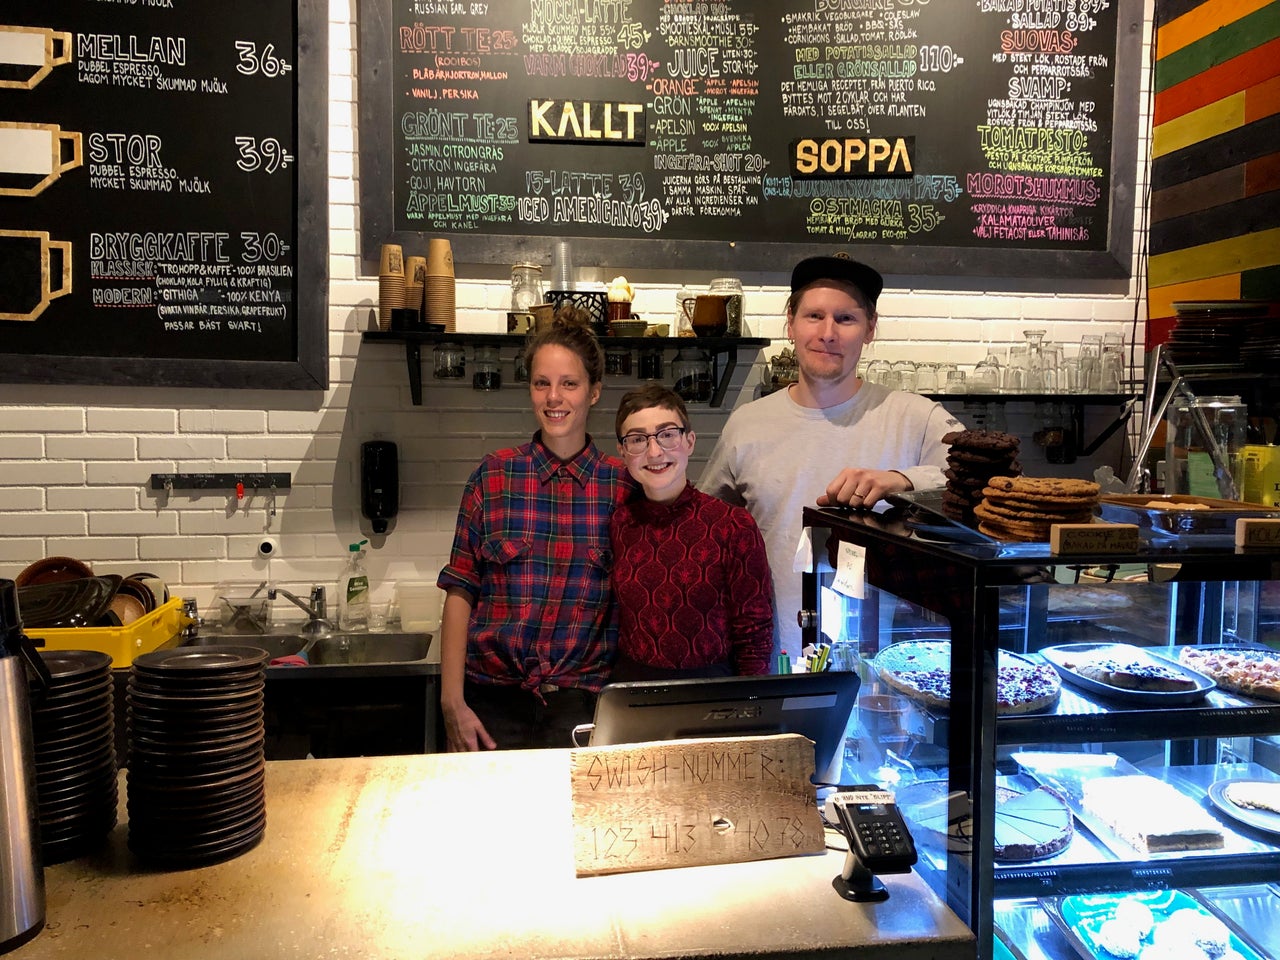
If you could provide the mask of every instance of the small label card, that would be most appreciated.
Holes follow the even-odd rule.
[[[732,739],[694,739],[573,749],[571,755],[575,875],[588,876],[674,867],[741,862],[820,852],[826,845],[811,778],[814,771],[814,743],[796,733]]]
[[[1280,547],[1280,519],[1255,519],[1241,518],[1236,521],[1235,534],[1235,546],[1242,547],[1275,548]]]
[[[1050,552],[1056,555],[1132,553],[1139,549],[1139,527],[1135,524],[1105,523],[1088,523],[1072,524],[1055,524],[1050,527]]]

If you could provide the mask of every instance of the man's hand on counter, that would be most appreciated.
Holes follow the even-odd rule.
[[[904,474],[893,470],[876,470],[860,468],[845,468],[828,484],[825,492],[816,499],[817,506],[847,506],[857,509],[869,509],[888,494],[911,490],[914,486]]]
[[[442,708],[447,736],[447,751],[452,752],[474,752],[484,749],[492,750],[497,748],[497,743],[489,734],[476,714],[463,702],[457,705],[442,704]]]

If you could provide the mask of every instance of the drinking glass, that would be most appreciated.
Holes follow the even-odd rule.
[[[1080,391],[1086,393],[1096,393],[1100,391],[1101,383],[1101,367],[1102,339],[1100,335],[1085,335],[1081,337],[1079,350],[1080,366]]]
[[[938,393],[937,365],[929,362],[923,362],[916,365],[916,391],[920,393]]]
[[[920,738],[913,733],[915,710],[906,698],[891,694],[864,694],[858,698],[857,710],[859,733],[857,743],[858,760],[871,781],[885,788],[911,783],[915,779],[914,770],[908,758]]]
[[[976,365],[971,380],[971,387],[975,392],[990,393],[995,393],[999,391],[1001,384],[1001,368],[998,358],[992,353],[988,353],[986,357]]]
[[[950,394],[965,394],[968,390],[965,371],[956,369],[948,371],[944,392]]]
[[[1002,385],[1002,392],[1009,393],[1022,393],[1028,390],[1028,367],[1030,362],[1029,347],[1025,344],[1014,344],[1009,349],[1008,363],[1003,374]]]
[[[897,389],[912,392],[916,390],[917,384],[918,368],[914,362],[907,360],[902,360],[893,363],[893,371],[898,377]]]
[[[877,359],[870,362],[866,371],[865,379],[872,383],[884,384],[891,379],[892,367],[887,360]]]

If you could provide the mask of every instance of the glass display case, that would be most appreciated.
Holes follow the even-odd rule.
[[[875,515],[809,508],[803,514],[812,549],[800,619],[806,642],[828,641],[859,666],[865,680],[847,734],[841,783],[878,783],[894,791],[921,855],[916,869],[978,934],[979,956],[1053,960],[1185,957],[1190,960],[1280,957],[1280,550],[1239,548],[1193,537],[1147,539],[1134,554],[1054,556],[1046,543],[952,542],[907,522],[898,509]]]

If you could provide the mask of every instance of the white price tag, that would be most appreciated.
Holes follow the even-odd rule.
[[[864,547],[847,542],[840,542],[838,551],[836,575],[832,583],[833,589],[849,597],[861,600],[865,595],[865,563],[866,551]]]

